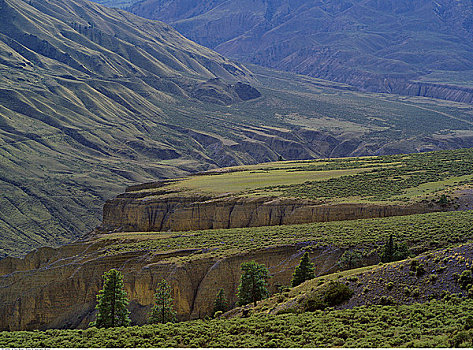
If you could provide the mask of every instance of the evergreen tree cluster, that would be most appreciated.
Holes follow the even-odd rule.
[[[103,274],[104,280],[103,289],[98,292],[97,299],[98,303],[96,307],[98,312],[96,321],[89,325],[104,328],[123,326],[128,326],[131,322],[129,316],[130,313],[127,308],[128,302],[126,291],[124,290],[123,277],[119,271],[113,269]],[[257,302],[269,296],[268,285],[269,271],[263,264],[259,264],[254,261],[249,261],[241,264],[242,273],[238,290],[238,304],[241,305],[252,303],[256,306]],[[149,323],[159,323],[176,322],[176,312],[173,306],[173,300],[170,286],[167,281],[163,279],[158,285],[154,297],[154,305],[149,316]],[[301,259],[300,263],[296,268],[293,275],[292,286],[296,286],[308,279],[314,278],[314,265],[310,261],[308,252],[305,252]],[[222,287],[218,292],[214,302],[213,315],[222,313],[228,310],[228,301],[225,295],[225,291]]]
[[[96,308],[98,311],[96,321],[90,323],[90,327],[105,328],[124,326],[129,326],[131,322],[129,316],[130,312],[127,308],[128,302],[127,294],[124,288],[123,277],[122,273],[114,269],[103,274],[104,281],[103,288],[97,295],[97,304]],[[176,322],[176,313],[173,306],[173,300],[171,294],[171,288],[164,278],[158,285],[155,295],[155,304],[151,311],[149,319],[149,323],[159,323]]]
[[[392,233],[384,247],[383,251],[381,254],[381,261],[385,263],[397,261],[405,259],[409,256],[409,252],[405,244],[395,244],[394,240]]]

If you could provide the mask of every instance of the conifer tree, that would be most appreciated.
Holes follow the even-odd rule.
[[[394,243],[393,235],[391,234],[390,234],[388,242],[385,244],[383,254],[382,252],[381,261],[384,262],[390,262],[394,261],[394,255],[396,248],[395,244]]]
[[[218,291],[214,304],[213,314],[214,316],[217,311],[221,311],[223,312],[227,311],[228,306],[228,302],[226,298],[225,293],[223,288],[222,288]]]
[[[155,297],[155,304],[151,311],[149,319],[149,323],[159,323],[176,322],[176,313],[174,309],[172,296],[171,295],[171,288],[167,281],[163,279],[158,285],[156,290]]]
[[[387,263],[385,262],[390,262],[402,260],[409,256],[409,252],[407,246],[403,243],[398,245],[394,241],[393,235],[391,234],[388,240],[385,245],[382,253],[381,254],[381,261]]]
[[[121,273],[113,268],[111,270],[103,274],[104,281],[103,288],[97,295],[97,304],[96,308],[98,312],[96,321],[91,323],[91,325],[100,328],[105,328],[122,326],[126,326],[130,325],[129,310],[127,309],[128,301],[127,295],[124,289],[123,277]]]
[[[308,252],[305,252],[302,257],[300,261],[300,263],[295,269],[291,283],[292,287],[294,287],[302,283],[307,280],[315,278],[314,268],[314,264],[310,261],[309,254]]]
[[[255,307],[258,301],[263,299],[270,295],[269,294],[267,280],[269,277],[269,271],[264,265],[256,263],[255,261],[241,263],[242,274],[238,290],[239,305],[244,305],[253,302]]]

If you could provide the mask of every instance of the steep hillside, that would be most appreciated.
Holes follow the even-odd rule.
[[[349,287],[353,293],[349,299],[332,306],[336,309],[351,309],[355,307],[371,305],[404,305],[416,303],[424,303],[434,299],[440,299],[454,295],[465,297],[471,297],[471,293],[466,286],[472,282],[466,282],[465,271],[470,271],[473,261],[473,245],[469,243],[450,248],[422,254],[416,257],[393,263],[371,266],[349,270],[342,273],[336,273],[310,280],[296,287],[263,301],[256,308],[250,308],[246,306],[229,311],[224,317],[235,317],[242,314],[243,310],[251,309],[250,314],[267,314],[300,313],[308,311],[322,310],[327,307],[315,302],[318,298],[324,294],[329,286],[334,283],[342,283]],[[359,261],[357,266],[362,266],[363,262]]]
[[[295,159],[414,152],[473,146],[473,108],[469,105],[425,99],[408,99],[359,93],[349,86],[251,66],[252,71],[184,38],[166,24],[143,19],[124,11],[108,9],[82,0],[61,2],[54,0],[0,0],[0,187],[2,194],[0,201],[0,255],[20,255],[43,245],[57,246],[71,241],[99,224],[103,202],[117,195],[128,185],[182,176],[189,173],[218,167]]]
[[[165,24],[143,20],[126,12],[111,11],[89,2],[21,1],[1,1],[0,5],[0,119],[0,187],[2,191],[0,222],[2,237],[0,254],[24,252],[41,245],[65,243],[72,237],[90,230],[98,222],[99,208],[110,193],[118,190],[123,182],[137,181],[179,174],[199,168],[206,160],[197,163],[199,149],[193,158],[186,155],[197,147],[180,141],[179,134],[162,124],[175,116],[162,109],[179,97],[188,97],[200,89],[199,84],[211,78],[220,77],[230,93],[237,81],[252,80],[247,70],[184,38]],[[231,102],[241,101],[236,92],[231,95]],[[175,160],[172,166],[165,163],[170,159]]]
[[[345,251],[356,250],[364,253],[360,263],[371,265],[379,263],[379,253],[390,235],[394,233],[396,241],[406,243],[413,255],[472,240],[472,211],[427,214],[388,218],[300,225],[222,230],[197,231],[182,233],[119,233],[100,235],[56,249],[43,248],[27,255],[24,259],[6,258],[0,261],[0,330],[12,330],[86,327],[94,318],[95,296],[101,286],[103,272],[115,267],[123,272],[126,290],[130,299],[133,324],[145,324],[151,306],[156,285],[164,277],[171,285],[179,320],[201,318],[211,313],[215,296],[219,288],[224,288],[231,304],[236,303],[236,291],[239,281],[241,263],[253,259],[266,265],[271,273],[270,290],[272,294],[278,291],[278,286],[289,285],[294,268],[305,250],[310,251],[310,255],[316,266],[316,275],[321,276],[338,271]],[[451,264],[457,269],[472,260],[469,254],[468,259],[459,264]]]
[[[471,103],[473,99],[472,79],[473,73],[472,26],[473,4],[467,0],[374,1],[370,0],[305,1],[271,0],[246,1],[212,0],[193,2],[182,0],[142,0],[133,3],[128,10],[143,17],[162,20],[170,24],[187,37],[230,57],[238,60],[350,84],[369,91],[387,92],[413,96],[427,96]],[[110,6],[116,1],[107,1]]]

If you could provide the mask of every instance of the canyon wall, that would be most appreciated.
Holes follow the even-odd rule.
[[[112,200],[106,202],[103,212],[103,222],[101,230],[106,231],[178,231],[212,229],[218,229],[295,224],[383,217],[416,214],[442,210],[442,208],[424,203],[419,203],[408,205],[341,204],[321,204],[315,201],[299,199],[280,199],[272,197],[235,198],[231,197],[213,199],[202,196],[187,197],[143,198],[132,198],[136,195],[132,193],[126,193]]]
[[[271,273],[270,290],[273,294],[279,285],[289,285],[294,268],[298,263],[307,243],[276,247],[220,258],[204,254],[185,261],[185,257],[203,252],[198,249],[159,253],[146,251],[135,251],[112,256],[104,256],[103,245],[99,241],[74,244],[72,248],[68,246],[55,250],[46,248],[42,248],[22,259],[5,259],[0,261],[0,270],[3,274],[0,278],[0,330],[25,330],[55,328],[84,328],[94,319],[96,294],[101,289],[103,273],[114,267],[123,272],[126,291],[130,300],[129,307],[133,324],[142,324],[146,322],[153,300],[154,292],[158,282],[165,278],[171,285],[179,320],[196,319],[210,314],[218,290],[223,287],[230,303],[236,303],[236,292],[240,276],[240,264],[253,259],[266,265]],[[311,258],[315,264],[317,276],[337,270],[337,262],[344,250],[329,247],[314,249],[310,249]],[[376,257],[372,257],[371,263],[376,263]]]

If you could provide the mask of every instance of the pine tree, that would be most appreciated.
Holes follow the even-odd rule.
[[[308,252],[305,252],[302,257],[300,261],[300,263],[295,269],[291,283],[292,287],[294,287],[302,283],[307,280],[315,278],[314,268],[314,264],[310,261],[309,254]]]
[[[103,274],[104,281],[103,288],[97,295],[97,304],[96,308],[98,312],[96,321],[91,323],[91,326],[95,326],[99,328],[106,328],[111,327],[126,326],[130,325],[129,311],[127,310],[128,300],[126,292],[124,288],[123,278],[122,273],[112,268],[111,270]]]
[[[385,262],[390,262],[402,260],[409,256],[409,252],[407,247],[404,243],[399,245],[397,245],[394,241],[393,235],[391,234],[388,241],[387,241],[381,254],[381,261],[387,263]]]
[[[253,302],[255,307],[257,305],[257,301],[261,300],[270,295],[267,288],[267,280],[269,277],[269,271],[264,265],[256,263],[255,261],[241,263],[242,274],[238,290],[239,305],[244,305]]]
[[[394,242],[393,236],[394,235],[390,234],[388,242],[385,244],[383,253],[382,254],[381,258],[382,262],[392,262],[394,257],[394,255],[396,248]]]
[[[362,261],[363,257],[362,252],[355,250],[346,250],[339,259],[338,264],[341,269],[352,269],[358,267],[362,264]]]
[[[151,311],[149,319],[149,323],[159,323],[176,322],[176,313],[173,306],[173,300],[171,294],[171,288],[167,281],[163,279],[158,285],[156,291],[155,296],[155,304]]]
[[[227,311],[228,306],[228,302],[225,296],[225,293],[223,288],[222,288],[218,291],[214,304],[213,314],[214,316],[217,311],[221,311],[223,312]]]

